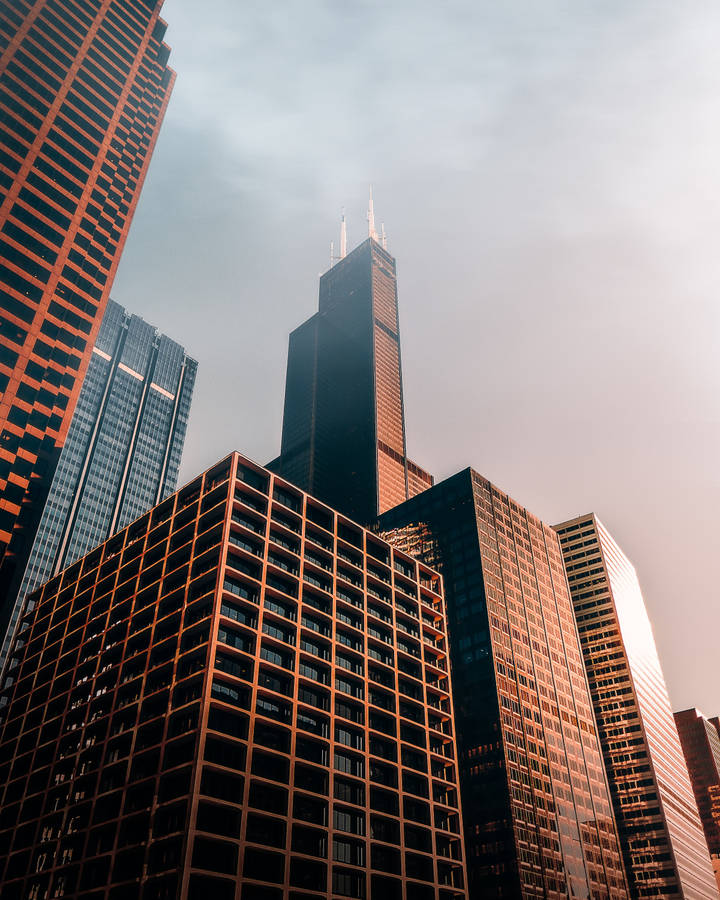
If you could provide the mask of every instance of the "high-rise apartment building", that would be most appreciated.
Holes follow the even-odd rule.
[[[642,593],[633,566],[601,522],[591,513],[556,526],[559,533],[613,801],[632,898],[718,899],[718,893],[698,813]]]
[[[433,478],[408,459],[406,451],[395,260],[372,235],[320,277],[319,311],[290,334],[281,453],[268,467],[361,523],[371,522],[375,516],[432,485]]]
[[[0,657],[0,664],[4,663],[14,624],[26,595],[175,491],[197,367],[181,346],[110,299],[101,326],[38,529]]]
[[[715,724],[703,716],[701,712],[694,708],[675,713],[674,717],[705,835],[718,887],[720,887],[720,735]]]
[[[377,525],[383,537],[443,573],[447,608],[470,898],[544,898],[624,898],[628,895],[610,797],[558,537],[554,531],[471,469],[464,470],[381,516]]]
[[[166,24],[158,18],[162,0],[14,0],[0,4],[0,417],[0,598],[15,596],[67,431],[172,87],[174,74],[167,66],[169,48],[162,42]],[[6,629],[11,605],[0,600],[0,633]]]
[[[466,894],[444,603],[439,576],[433,570],[235,453],[57,575],[31,596],[18,630],[0,700],[0,877],[3,900],[66,896],[96,900],[318,900],[334,898],[405,900],[464,900]]]

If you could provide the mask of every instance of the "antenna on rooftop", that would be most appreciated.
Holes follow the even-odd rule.
[[[347,251],[347,233],[345,212],[343,207],[341,219],[340,242],[340,249],[339,258],[341,259],[345,258]]]
[[[368,236],[377,241],[378,239],[378,235],[375,227],[374,210],[372,189],[372,185],[370,185],[369,194],[369,204],[367,216],[368,222]]]

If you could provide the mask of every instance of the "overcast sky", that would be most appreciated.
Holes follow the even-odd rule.
[[[288,332],[316,310],[318,275],[328,267],[329,240],[337,240],[340,209],[346,207],[350,248],[366,237],[367,185],[373,183],[377,220],[386,223],[390,251],[397,257],[409,453],[441,479],[470,464],[551,524],[593,509],[637,567],[675,708],[699,705],[708,716],[720,713],[718,566],[720,559],[720,353],[720,55],[720,7],[711,0],[445,0],[355,0],[351,3],[316,0],[166,0],[164,10],[177,82],[115,285],[114,298],[181,342],[200,365],[181,478],[184,482],[234,448],[264,463],[279,449]]]

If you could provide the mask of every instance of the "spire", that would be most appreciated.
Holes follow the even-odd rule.
[[[378,239],[378,235],[375,227],[374,210],[372,188],[370,184],[369,195],[369,204],[367,216],[368,222],[368,233],[369,237],[377,241]]]
[[[380,242],[383,249],[387,250],[387,237],[384,223],[381,223],[381,237]]]
[[[345,212],[343,207],[341,219],[340,246],[339,258],[341,259],[345,258],[347,251],[347,234]]]
[[[336,260],[334,253],[334,243],[332,240],[330,243],[330,267],[331,269],[334,265]]]

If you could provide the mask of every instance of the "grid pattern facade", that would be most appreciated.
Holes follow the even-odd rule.
[[[676,898],[717,900],[718,892],[675,723],[651,628],[635,570],[602,523],[591,513],[557,526],[562,548],[614,805],[632,898]]]
[[[38,529],[4,643],[0,663],[4,662],[14,626],[26,595],[173,492],[177,485],[178,468],[184,442],[197,365],[179,344],[158,333],[155,328],[110,300],[105,314]]]
[[[379,518],[381,535],[442,572],[446,591],[470,898],[627,898],[627,889],[596,726],[556,532],[469,468]]]
[[[169,49],[162,41],[166,25],[158,18],[161,2],[132,0],[14,0],[0,4],[0,339],[0,596],[15,596],[89,360],[130,223],[175,77],[167,65]],[[0,631],[6,627],[11,604],[0,606]]]
[[[370,522],[379,514],[432,485],[432,477],[407,459],[405,437],[395,260],[373,239],[369,239],[320,277],[319,312],[290,335],[281,455],[269,466],[302,488],[359,521]]]
[[[0,872],[4,900],[48,897],[258,900],[383,897],[392,900],[463,900],[466,896],[444,608],[439,576],[430,569],[235,453],[32,594],[16,637],[2,697],[5,704],[0,741]]]
[[[720,736],[715,726],[696,709],[689,709],[674,714],[675,721],[699,812],[717,882],[720,888]]]

